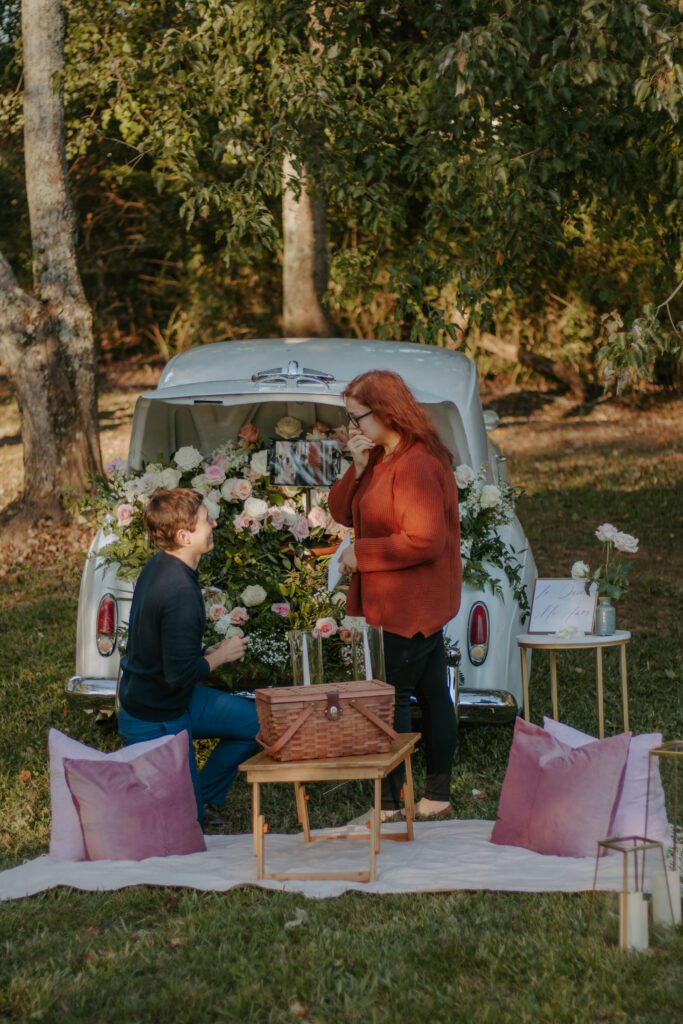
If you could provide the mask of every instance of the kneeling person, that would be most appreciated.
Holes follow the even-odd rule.
[[[119,699],[119,731],[127,745],[187,730],[189,738],[190,766],[197,802],[199,823],[204,825],[205,805],[223,804],[239,764],[258,749],[254,739],[259,727],[254,702],[200,684],[211,672],[222,664],[243,658],[247,639],[236,635],[202,652],[202,638],[206,621],[204,603],[196,569],[202,555],[212,549],[214,521],[209,518],[202,494],[191,489],[156,490],[143,515],[150,539],[160,549],[145,565],[136,583],[130,613],[127,647],[123,660]],[[220,739],[200,773],[195,760],[192,739],[215,738]]]

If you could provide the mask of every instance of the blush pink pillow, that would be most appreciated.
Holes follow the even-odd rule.
[[[615,836],[645,836],[646,810],[648,838],[669,844],[671,840],[664,794],[657,758],[652,758],[648,809],[648,789],[649,751],[663,742],[662,733],[632,735],[621,792],[616,806],[612,829]],[[544,727],[552,736],[571,747],[576,748],[595,742],[595,738],[565,724],[544,717]]]
[[[188,733],[184,731],[171,738],[170,742],[150,750],[127,762],[99,761],[64,758],[64,767],[67,783],[78,812],[88,860],[143,860],[150,857],[189,854],[206,850],[203,834],[197,820],[197,809],[188,760]]]
[[[597,841],[610,835],[615,805],[620,789],[628,752],[630,734],[623,734],[574,749],[556,739],[543,729],[518,718],[499,804],[498,815],[490,840],[497,844],[523,847],[542,854],[576,857],[595,856]]]
[[[48,739],[50,771],[51,823],[50,857],[62,860],[86,860],[86,852],[79,817],[66,781],[62,760],[67,757],[84,760],[118,762],[128,762],[143,753],[163,745],[173,739],[171,734],[152,740],[140,742],[108,753],[92,748],[75,740],[56,729],[50,729]]]

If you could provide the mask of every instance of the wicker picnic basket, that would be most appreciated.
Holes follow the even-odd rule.
[[[264,688],[255,690],[256,706],[261,730],[256,738],[268,755],[278,761],[300,761],[387,752],[397,735],[393,728],[395,688],[377,680],[332,683],[321,685]]]

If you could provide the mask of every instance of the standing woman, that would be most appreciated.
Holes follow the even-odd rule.
[[[343,392],[350,424],[348,446],[354,463],[330,491],[328,508],[337,522],[354,528],[355,542],[342,552],[341,565],[351,576],[347,602],[348,614],[364,616],[370,625],[383,626],[387,680],[396,687],[395,727],[398,732],[411,731],[410,696],[415,695],[421,706],[427,770],[426,793],[416,806],[417,815],[428,818],[450,815],[450,782],[457,737],[456,717],[447,684],[447,672],[442,627],[459,611],[462,576],[458,503],[451,454],[440,440],[432,423],[399,375],[382,369],[357,375]],[[400,816],[401,775],[397,770],[383,782],[382,801],[383,821]]]

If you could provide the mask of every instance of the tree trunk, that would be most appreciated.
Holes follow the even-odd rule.
[[[311,195],[306,186],[306,172],[302,174],[300,192],[298,198],[291,184],[292,179],[297,180],[298,176],[289,157],[285,157],[283,168],[283,335],[287,337],[330,337],[332,330],[323,302],[328,278],[326,209],[323,199]]]
[[[92,473],[102,470],[98,437],[95,354],[91,317],[77,268],[74,232],[74,216],[68,189],[61,83],[63,60],[64,17],[61,0],[22,0],[22,22],[24,65],[25,170],[33,255],[33,295],[20,288],[6,260],[0,255],[0,355],[14,387],[19,407],[24,455],[24,493],[5,514],[5,520],[19,514],[23,521],[64,514],[59,500],[65,489],[84,490]]]

